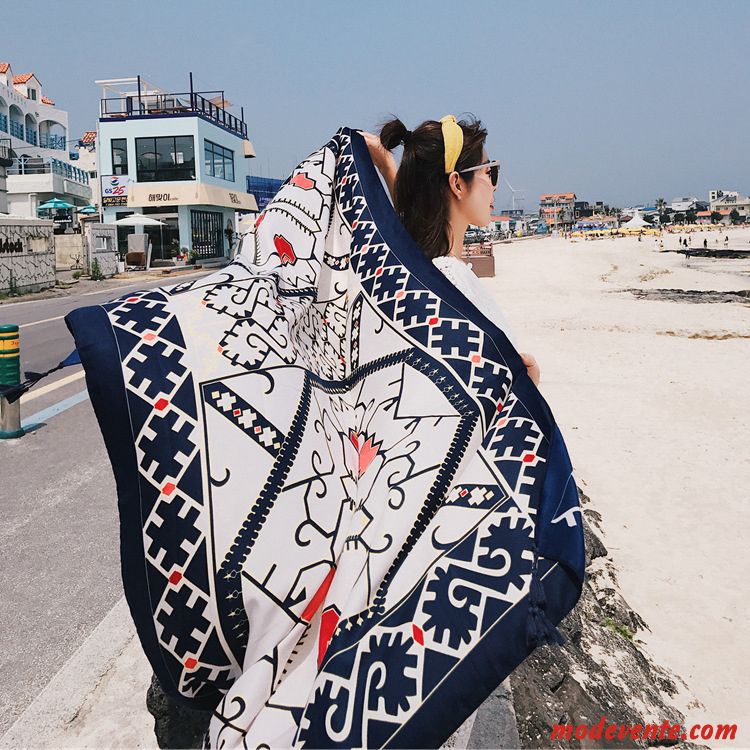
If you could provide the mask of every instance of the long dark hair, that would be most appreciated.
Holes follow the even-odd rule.
[[[394,207],[412,237],[430,259],[448,255],[450,251],[448,198],[450,189],[445,171],[444,143],[440,121],[427,120],[413,131],[409,131],[399,118],[395,118],[381,125],[380,139],[384,147],[390,151],[403,142],[405,148],[396,177],[394,195]],[[478,119],[471,117],[457,121],[463,131],[464,139],[463,147],[456,164],[456,171],[480,164],[487,132]],[[468,172],[461,176],[469,184],[473,179],[475,172]]]

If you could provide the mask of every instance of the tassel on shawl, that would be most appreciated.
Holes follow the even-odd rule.
[[[22,383],[15,385],[0,385],[0,395],[8,400],[9,403],[13,403],[19,399],[34,386],[37,382],[51,374],[65,367],[73,365],[81,364],[80,358],[77,350],[75,350],[56,366],[45,372],[41,373],[29,371],[25,372],[26,379]]]
[[[532,546],[533,557],[531,582],[528,596],[529,604],[526,627],[527,645],[533,649],[541,645],[562,645],[565,641],[564,637],[546,615],[546,597],[543,586],[538,573],[538,552],[535,542]]]

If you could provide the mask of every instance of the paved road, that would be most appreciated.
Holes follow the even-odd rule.
[[[40,299],[31,302],[23,301],[0,304],[0,324],[14,323],[21,325],[22,369],[34,371],[46,370],[64,358],[73,348],[73,341],[64,323],[63,317],[72,310],[82,306],[99,304],[116,298],[130,291],[178,283],[185,278],[193,279],[210,271],[203,271],[197,274],[183,274],[168,278],[162,277],[154,279],[119,284],[112,281],[102,282],[102,288],[61,298]]]
[[[119,568],[119,543],[114,480],[90,401],[84,397],[80,403],[44,421],[44,425],[18,440],[0,440],[0,736],[51,679],[122,596]],[[106,289],[66,297],[0,305],[0,322],[21,324],[22,368],[36,371],[49,369],[73,350],[73,342],[62,317],[76,307],[105,301],[130,291],[178,282],[161,278],[113,286],[109,281]],[[71,379],[81,368],[66,368],[43,381],[22,400],[23,419],[81,393],[85,394],[84,378]]]

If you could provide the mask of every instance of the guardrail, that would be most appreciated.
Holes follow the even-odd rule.
[[[57,174],[71,180],[85,185],[89,185],[89,176],[87,172],[55,158],[50,158],[42,159],[33,157],[28,159],[16,159],[12,166],[8,167],[7,172],[8,175],[22,175]]]
[[[42,148],[46,148],[60,150],[66,150],[66,139],[64,135],[41,134],[39,144]]]
[[[221,94],[221,92],[179,92],[171,93],[145,94],[101,99],[100,116],[109,119],[156,115],[176,115],[195,114],[202,115],[247,139],[247,124],[241,119],[228,112],[225,108],[213,103],[204,94]]]

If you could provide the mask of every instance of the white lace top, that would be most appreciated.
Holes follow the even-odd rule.
[[[451,255],[432,259],[435,265],[451,282],[462,293],[489,319],[504,332],[513,345],[517,349],[517,343],[511,327],[499,305],[495,301],[471,269],[471,264],[465,263],[457,257]]]

